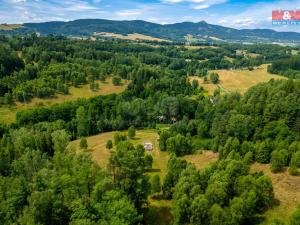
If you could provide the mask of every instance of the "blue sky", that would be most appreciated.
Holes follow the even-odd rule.
[[[139,19],[162,24],[189,21],[197,22],[203,20],[209,23],[238,28],[270,28],[280,30],[300,31],[300,26],[276,27],[271,24],[271,11],[278,9],[300,9],[300,0],[240,0],[0,0],[0,23],[16,23],[33,22],[52,21],[56,20],[65,21],[84,18],[100,18],[118,20],[130,20]]]

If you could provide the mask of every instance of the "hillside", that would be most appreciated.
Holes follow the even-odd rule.
[[[79,87],[71,87],[68,95],[61,94],[57,94],[54,96],[46,98],[36,98],[32,99],[32,101],[24,103],[18,102],[11,106],[0,106],[0,123],[11,123],[15,122],[16,118],[16,114],[20,111],[27,109],[51,105],[55,104],[59,104],[70,101],[75,101],[79,99],[86,99],[97,96],[113,94],[114,93],[118,94],[124,91],[127,87],[129,81],[123,80],[122,85],[114,86],[110,77],[107,82],[103,83],[98,81],[99,89],[91,91],[88,84],[82,85]]]
[[[13,30],[5,31],[0,29],[0,33],[23,34],[37,32],[43,35],[53,34],[75,36],[90,36],[94,34],[94,32],[106,32],[126,35],[136,33],[162,39],[178,41],[184,41],[187,36],[196,41],[211,41],[215,42],[216,40],[240,42],[277,42],[300,43],[300,34],[295,32],[279,32],[268,29],[244,29],[240,30],[206,23],[204,20],[197,23],[187,22],[163,25],[139,20],[127,21],[118,21],[99,19],[81,19],[67,22],[58,21],[38,23],[24,23],[21,27],[17,27]]]
[[[1,37],[4,44],[0,46],[0,171],[0,224],[6,225],[15,224],[68,224],[72,225],[95,224],[133,225],[137,224],[156,225],[183,224],[238,225],[250,224],[254,225],[271,224],[276,217],[280,220],[277,224],[294,225],[299,223],[284,223],[290,220],[299,221],[300,210],[295,209],[299,203],[300,133],[300,81],[296,79],[273,79],[265,83],[260,83],[276,76],[267,73],[266,65],[286,69],[286,60],[294,57],[299,51],[298,47],[261,44],[246,45],[238,44],[219,44],[212,47],[189,47],[159,43],[139,43],[120,40],[81,40],[59,36],[16,36]],[[187,82],[190,75],[223,86],[223,93],[215,92],[213,96],[207,94],[203,85],[197,81]],[[238,88],[249,89],[242,94],[235,92]],[[14,115],[9,109],[23,108]],[[212,71],[219,71],[220,75],[212,75]],[[296,65],[293,72],[297,73],[300,69]]]
[[[198,80],[200,85],[211,95],[213,94],[215,90],[219,88],[222,93],[228,93],[236,91],[240,93],[244,93],[250,88],[260,83],[267,82],[272,79],[276,80],[281,79],[286,79],[282,76],[275,75],[267,72],[267,63],[258,67],[251,71],[243,69],[237,70],[215,70],[211,71],[218,74],[220,78],[220,82],[218,84],[214,84],[210,82],[204,82],[203,78],[200,78],[196,76],[191,76],[189,80]]]

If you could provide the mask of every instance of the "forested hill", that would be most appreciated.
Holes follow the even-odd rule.
[[[179,41],[184,41],[186,36],[189,35],[190,40],[205,41],[214,41],[218,40],[229,41],[267,42],[293,42],[300,43],[300,34],[295,32],[277,32],[273,30],[265,29],[256,29],[252,30],[248,29],[244,29],[240,30],[216,25],[209,24],[203,21],[197,23],[189,22],[162,25],[139,20],[129,21],[118,21],[99,19],[82,19],[68,22],[61,22],[57,21],[53,22],[35,23],[26,23],[20,28],[5,31],[0,29],[0,33],[20,34],[38,32],[43,35],[54,34],[74,36],[91,36],[95,32],[108,32],[126,35],[126,34],[137,33],[164,39]]]

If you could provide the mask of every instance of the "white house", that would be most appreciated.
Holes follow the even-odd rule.
[[[145,151],[152,151],[153,150],[153,146],[152,143],[144,143],[144,147]]]

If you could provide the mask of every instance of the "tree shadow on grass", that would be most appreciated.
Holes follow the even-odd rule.
[[[171,208],[166,206],[162,206],[160,207],[151,205],[146,209],[145,209],[146,211],[144,215],[144,224],[149,225],[168,225],[172,224],[173,217],[171,212]]]
[[[252,225],[259,225],[261,224],[267,219],[265,215],[257,215],[253,218],[250,219],[252,220],[247,221],[246,225],[247,224]],[[280,201],[278,199],[274,199],[272,203],[272,205],[270,209],[271,209],[280,205]]]

